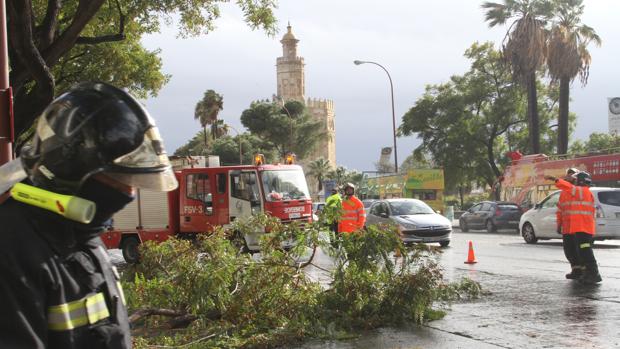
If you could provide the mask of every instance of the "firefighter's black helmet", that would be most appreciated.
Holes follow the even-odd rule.
[[[120,182],[136,187],[164,191],[174,190],[177,184],[157,128],[153,120],[139,102],[126,92],[108,84],[95,82],[85,82],[77,85],[57,98],[43,111],[36,124],[36,130],[32,141],[22,149],[20,156],[25,170],[32,182],[39,187],[60,193],[75,194],[87,178],[97,173],[103,173]]]

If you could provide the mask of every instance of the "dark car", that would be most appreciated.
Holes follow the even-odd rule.
[[[365,209],[369,209],[372,204],[378,200],[376,199],[363,199],[362,202],[364,206]]]
[[[499,229],[519,229],[519,222],[522,212],[520,208],[517,204],[509,202],[483,201],[474,205],[461,216],[459,220],[459,224],[462,231],[466,232],[470,229],[485,229],[490,233],[494,232]]]

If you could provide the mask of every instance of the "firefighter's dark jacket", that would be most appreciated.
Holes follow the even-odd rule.
[[[124,298],[116,270],[111,264],[96,230],[81,229],[82,225],[69,221],[56,214],[14,201],[10,199],[0,205],[0,347],[9,349],[58,348],[66,349],[77,348],[95,349],[104,348],[131,348],[131,342],[127,315],[124,304]]]

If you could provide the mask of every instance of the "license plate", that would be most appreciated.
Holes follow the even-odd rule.
[[[290,219],[296,218],[300,218],[301,217],[301,213],[297,212],[295,213],[290,213],[289,216]]]

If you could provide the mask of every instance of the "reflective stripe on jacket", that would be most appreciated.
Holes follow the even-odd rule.
[[[363,203],[355,196],[352,196],[342,201],[342,212],[339,223],[338,230],[340,232],[348,233],[356,231],[363,228],[366,220],[366,215]]]
[[[558,203],[558,209],[556,213],[557,226],[562,228],[562,234],[573,234],[577,232],[587,233],[588,234],[595,235],[595,205],[594,198],[588,187],[582,186],[576,186],[559,178],[556,182],[556,187],[562,191]]]

